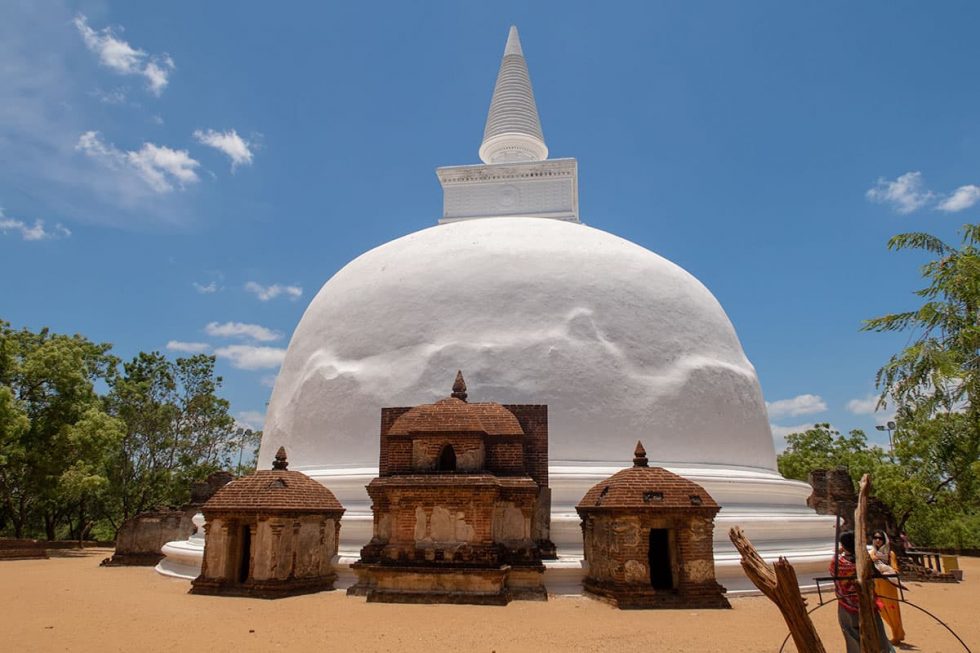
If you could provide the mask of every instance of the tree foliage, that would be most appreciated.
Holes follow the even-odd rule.
[[[915,293],[924,300],[919,309],[886,315],[865,321],[864,330],[881,332],[894,331],[911,331],[913,342],[894,356],[878,371],[877,382],[882,392],[880,404],[885,405],[889,399],[897,406],[901,417],[964,410],[977,422],[980,396],[980,249],[980,225],[965,225],[963,229],[963,245],[957,249],[928,234],[910,233],[895,235],[888,243],[890,250],[919,249],[935,254],[937,258],[923,266],[922,273],[928,284]]]
[[[222,379],[214,374],[215,358],[204,355],[169,360],[159,353],[142,353],[120,367],[108,344],[96,344],[79,335],[71,336],[13,328],[0,321],[0,532],[20,537],[33,536],[86,538],[97,524],[108,525],[101,532],[111,537],[125,518],[160,505],[179,505],[187,500],[191,482],[241,459],[242,446],[248,446],[229,413],[229,403],[217,395]]]
[[[976,523],[980,513],[980,334],[980,225],[964,225],[961,245],[958,249],[926,233],[899,234],[889,241],[890,250],[921,249],[936,256],[921,268],[926,285],[915,293],[923,300],[918,309],[867,320],[865,331],[909,331],[913,341],[890,359],[877,374],[881,406],[890,402],[896,407],[895,469],[875,484],[890,494],[901,524],[908,521],[920,540],[940,539],[962,543],[957,524]],[[973,531],[972,546],[980,545],[980,532]],[[929,531],[921,524],[933,523]]]
[[[3,518],[10,521],[15,535],[22,536],[32,521],[42,521],[45,534],[52,539],[60,521],[77,519],[73,529],[79,534],[86,528],[85,503],[104,483],[106,450],[114,446],[119,432],[118,424],[104,412],[103,402],[95,390],[95,382],[111,378],[116,360],[108,353],[110,345],[93,343],[80,335],[69,336],[50,333],[46,328],[35,334],[25,328],[15,332],[6,322],[0,322],[0,482]]]
[[[215,395],[223,379],[214,375],[214,358],[205,354],[170,361],[157,352],[140,354],[123,365],[123,371],[113,382],[107,401],[112,413],[120,418],[125,425],[125,434],[115,455],[110,474],[112,515],[124,519],[157,505],[178,504],[186,500],[190,481],[206,477],[210,472],[229,467],[232,453],[238,450],[234,419],[229,415],[229,403]]]
[[[866,446],[863,434],[844,438],[824,425],[787,437],[788,447],[779,458],[780,470],[787,476],[803,479],[811,469],[846,465],[855,481],[866,470],[874,475],[876,495],[892,509],[900,529],[906,530],[917,543],[933,546],[980,547],[980,386],[980,225],[965,225],[961,247],[954,247],[926,233],[898,234],[887,243],[891,250],[919,249],[935,257],[921,268],[926,285],[915,293],[923,302],[917,309],[876,317],[864,323],[863,330],[879,332],[910,332],[910,344],[890,358],[878,372],[879,408],[892,405],[896,412],[893,451],[886,456],[879,448]]]
[[[819,423],[801,433],[793,433],[786,437],[787,447],[777,460],[780,473],[785,477],[805,481],[811,471],[819,469],[847,468],[853,481],[857,484],[864,473],[874,473],[885,457],[885,452],[877,446],[868,447],[866,434],[860,430],[853,430],[846,436],[833,429],[829,423]]]

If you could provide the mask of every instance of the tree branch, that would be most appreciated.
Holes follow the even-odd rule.
[[[741,564],[747,576],[759,590],[773,602],[781,612],[793,638],[798,653],[826,653],[821,641],[807,612],[805,602],[800,593],[798,581],[793,567],[785,558],[780,557],[773,568],[765,562],[741,529],[736,526],[730,530],[729,537],[741,555]]]
[[[860,642],[862,653],[878,653],[882,650],[878,635],[874,601],[875,601],[872,576],[873,565],[867,549],[867,527],[866,520],[867,506],[871,483],[870,474],[864,474],[860,482],[858,502],[855,512],[855,555],[858,590]]]

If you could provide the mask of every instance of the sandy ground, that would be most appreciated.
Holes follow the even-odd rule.
[[[732,610],[619,611],[603,603],[583,598],[553,598],[547,602],[514,602],[504,607],[367,604],[363,598],[348,598],[341,590],[273,601],[188,595],[189,582],[162,577],[149,568],[100,568],[98,564],[111,550],[59,551],[50,560],[0,561],[0,651],[139,651],[293,651],[344,652],[397,651],[404,653],[450,651],[505,653],[560,651],[752,652],[777,651],[787,631],[776,607],[762,597],[734,598]],[[956,585],[912,583],[906,598],[945,620],[974,651],[980,652],[980,558],[960,558],[966,580]],[[934,620],[910,606],[902,606],[909,651],[952,652],[966,650]],[[833,604],[825,606],[812,615],[829,653],[844,651]],[[817,605],[817,595],[810,596],[810,605]],[[791,642],[785,650],[796,651]]]

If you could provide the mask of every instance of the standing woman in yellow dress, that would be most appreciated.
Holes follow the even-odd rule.
[[[882,604],[880,611],[882,619],[888,626],[891,636],[890,643],[897,644],[905,638],[900,609],[898,588],[896,586],[898,579],[879,578],[875,579],[875,591]],[[886,564],[897,573],[898,569],[896,556],[891,550],[889,540],[883,530],[875,530],[872,536],[870,553],[874,562]]]

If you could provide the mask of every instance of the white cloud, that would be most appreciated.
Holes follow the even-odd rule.
[[[172,189],[170,178],[177,180],[180,185],[197,182],[198,177],[194,170],[200,163],[190,157],[186,150],[174,150],[164,146],[160,146],[150,143],[145,143],[139,151],[126,153],[129,162],[135,167],[154,189],[160,192],[168,191]]]
[[[110,91],[104,91],[100,89],[96,89],[90,94],[104,104],[115,105],[119,105],[125,103],[127,99],[126,92],[122,89],[117,88]]]
[[[159,97],[169,81],[169,76],[176,66],[169,55],[150,55],[145,51],[133,47],[127,42],[117,37],[109,27],[97,31],[88,25],[86,16],[79,14],[74,18],[74,24],[89,50],[97,55],[101,64],[122,75],[136,75],[144,77],[151,93]]]
[[[0,233],[6,234],[9,230],[20,234],[23,240],[30,241],[36,241],[70,237],[71,231],[60,223],[56,223],[54,227],[50,229],[46,229],[43,220],[36,219],[33,225],[29,225],[21,220],[5,217],[3,210],[0,208]]]
[[[899,213],[908,214],[924,206],[934,198],[934,193],[924,188],[921,171],[910,171],[900,176],[893,182],[880,177],[875,186],[866,192],[866,197],[873,202],[891,205]]]
[[[216,349],[215,353],[219,358],[228,359],[235,368],[251,370],[280,367],[286,353],[285,348],[278,348],[262,346],[242,345],[232,345]]]
[[[265,419],[265,414],[258,411],[247,411],[241,411],[236,414],[236,420],[241,427],[254,430],[253,431],[261,430],[263,427]]]
[[[218,285],[216,281],[212,281],[207,284],[201,284],[196,282],[192,282],[192,285],[198,293],[203,294],[213,294],[219,290]]]
[[[264,286],[252,281],[245,283],[245,290],[255,294],[262,301],[268,301],[281,295],[285,295],[295,300],[301,296],[303,291],[301,287],[292,285],[272,284],[274,285]]]
[[[266,342],[278,340],[282,338],[282,334],[274,330],[258,325],[238,322],[228,322],[221,324],[215,322],[211,322],[205,326],[205,331],[208,335],[216,337],[240,337],[249,338],[257,341]]]
[[[864,398],[850,399],[846,405],[847,410],[853,414],[860,415],[870,415],[875,413],[879,398],[878,395],[868,395]]]
[[[149,227],[156,232],[197,223],[202,209],[187,193],[158,194],[129,165],[118,165],[115,171],[96,158],[83,155],[75,148],[80,135],[107,118],[104,109],[91,94],[93,89],[109,90],[133,84],[107,84],[107,70],[99,65],[77,66],[79,57],[90,63],[96,57],[88,52],[73,22],[77,13],[62,2],[0,2],[0,138],[0,168],[3,172],[3,183],[35,201],[30,210],[38,217],[56,216],[75,232],[74,224],[95,224],[139,232]],[[109,82],[143,80],[135,77],[118,78],[113,74]],[[126,105],[130,107],[136,88],[129,90]]]
[[[820,396],[811,394],[803,394],[789,399],[779,400],[772,402],[766,402],[768,412],[770,419],[777,419],[787,416],[795,416],[811,414],[822,412],[826,410],[827,406],[825,402]]]
[[[124,151],[104,142],[97,131],[87,131],[80,136],[76,146],[77,150],[113,169],[127,169],[137,173],[156,193],[164,193],[174,190],[174,182],[182,189],[185,185],[198,182],[199,178],[195,170],[200,164],[184,150],[177,150],[145,142],[139,151]]]
[[[231,159],[233,172],[240,165],[251,165],[253,157],[253,153],[250,148],[250,143],[241,138],[233,128],[225,133],[209,129],[205,131],[197,130],[193,133],[194,138],[200,143],[221,151]]]
[[[211,346],[206,343],[186,342],[172,340],[167,343],[166,348],[171,351],[175,351],[194,354],[203,353],[209,350]]]
[[[968,209],[980,201],[980,186],[971,184],[959,187],[952,194],[941,201],[937,208],[943,211],[950,212],[956,212]]]

